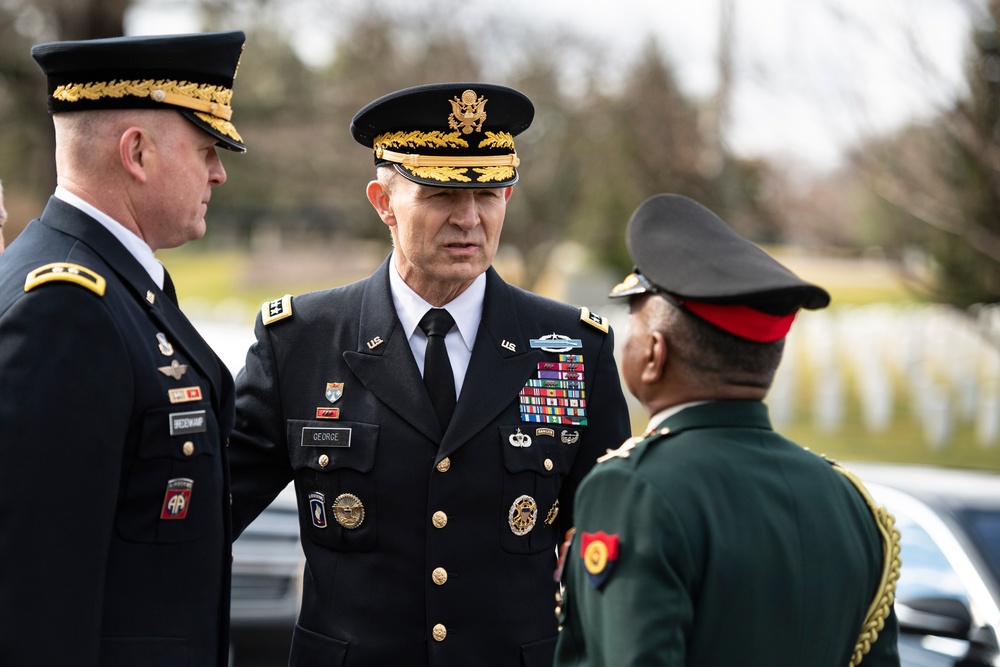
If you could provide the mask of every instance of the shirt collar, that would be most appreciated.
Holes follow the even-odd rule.
[[[470,351],[472,350],[482,317],[482,312],[485,296],[486,276],[484,272],[476,277],[469,287],[458,296],[444,306],[455,321],[463,342]],[[389,267],[390,288],[395,309],[408,339],[412,337],[417,329],[420,320],[428,310],[433,307],[408,286],[399,275],[395,265],[394,258],[390,256]]]
[[[156,259],[152,250],[142,239],[109,216],[61,186],[56,186],[55,197],[80,210],[96,220],[113,234],[118,241],[126,248],[147,272],[156,284],[162,289],[164,280],[164,269],[161,263]]]
[[[650,418],[649,425],[644,433],[648,434],[655,430],[667,419],[687,408],[706,403],[710,401],[694,401],[672,406],[661,411],[655,414]]]

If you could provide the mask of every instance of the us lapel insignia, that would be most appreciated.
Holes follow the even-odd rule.
[[[583,561],[589,582],[594,588],[599,589],[605,584],[617,562],[619,549],[619,535],[608,534],[603,531],[592,533],[582,532],[580,555]]]
[[[167,520],[172,520],[185,519],[189,507],[191,495],[193,487],[193,480],[188,478],[176,478],[168,481],[163,505],[161,511],[160,519]]]
[[[516,345],[504,339],[501,344],[501,347],[511,352],[516,352]]]
[[[145,297],[147,301],[152,306],[155,302],[155,295],[151,290],[147,290]]]
[[[344,388],[344,382],[336,382],[334,383],[327,383],[325,393],[325,397],[329,402],[334,403],[342,397]]]
[[[185,364],[180,364],[175,358],[170,365],[158,367],[157,370],[163,374],[176,380],[178,380],[186,373],[188,366]]]
[[[369,349],[373,349],[381,345],[384,341],[378,335],[366,343]]]

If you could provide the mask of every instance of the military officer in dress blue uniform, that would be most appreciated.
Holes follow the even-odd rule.
[[[555,550],[573,518],[573,492],[608,444],[631,434],[614,355],[613,337],[606,320],[584,308],[573,307],[509,286],[492,267],[506,208],[518,175],[514,137],[529,126],[534,109],[527,97],[510,88],[482,83],[447,83],[404,89],[375,100],[357,113],[351,127],[354,138],[374,154],[376,175],[366,194],[393,239],[393,251],[373,275],[354,284],[266,303],[256,324],[256,340],[237,379],[237,422],[231,445],[235,529],[243,529],[289,481],[294,479],[307,564],[301,613],[293,635],[291,664],[323,667],[444,666],[551,666],[557,631],[553,610]]]
[[[664,193],[642,203],[629,222],[627,238],[636,269],[610,296],[629,299],[630,311],[621,362],[626,385],[651,415],[647,433],[609,451],[581,484],[576,496],[576,528],[560,559],[565,586],[556,663],[558,667],[696,666],[797,667],[898,666],[898,626],[892,608],[894,585],[899,573],[899,539],[890,514],[875,504],[859,480],[848,471],[773,432],[764,400],[781,357],[784,339],[798,310],[826,307],[830,296],[821,288],[803,281],[754,245],[737,235],[715,214],[688,198]]]
[[[48,78],[48,103],[55,125],[58,186],[39,219],[33,220],[0,258],[0,564],[0,664],[9,667],[49,665],[134,666],[227,665],[231,540],[226,442],[234,420],[233,376],[177,307],[171,282],[153,252],[203,236],[210,191],[227,179],[216,148],[244,152],[244,144],[231,121],[232,86],[245,39],[242,31],[190,35],[116,38],[36,45],[31,53]]]

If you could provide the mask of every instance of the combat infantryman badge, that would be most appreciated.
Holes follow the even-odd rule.
[[[610,535],[601,530],[596,533],[582,533],[581,550],[580,555],[583,560],[588,580],[594,588],[600,589],[608,579],[617,561],[619,546],[619,537],[615,535]]]
[[[186,518],[193,486],[193,480],[188,478],[176,478],[168,481],[168,483],[160,518],[165,520],[182,519]]]

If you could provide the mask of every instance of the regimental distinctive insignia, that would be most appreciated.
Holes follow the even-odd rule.
[[[176,478],[168,481],[167,488],[161,512],[160,519],[169,520],[182,519],[186,518],[190,502],[193,485],[193,480],[188,478]]]
[[[172,389],[168,390],[168,397],[171,403],[179,403],[197,401],[202,399],[201,387],[196,386]]]
[[[582,348],[582,339],[570,339],[568,336],[553,333],[551,334],[542,336],[537,339],[530,339],[530,347],[533,348],[555,353],[568,352],[574,349]]]
[[[161,332],[156,334],[156,337],[159,351],[165,356],[170,356],[174,354],[174,350],[172,345],[169,341],[164,333]]]
[[[463,92],[461,98],[457,97],[449,100],[453,111],[448,118],[449,129],[460,130],[464,134],[481,131],[482,126],[487,117],[485,110],[485,105],[488,100],[482,96],[478,96],[472,89]]]
[[[281,320],[292,316],[292,298],[290,294],[287,294],[282,297],[263,304],[261,310],[262,324],[268,325]]]
[[[532,445],[532,440],[530,436],[521,432],[519,427],[515,433],[510,435],[508,439],[510,444],[515,447],[528,447]]]
[[[582,355],[559,353],[554,361],[538,362],[536,376],[528,381],[519,394],[521,421],[583,426],[587,424],[587,402],[585,388],[585,369]]]
[[[522,495],[515,500],[509,510],[509,525],[512,531],[516,535],[521,536],[525,535],[532,530],[536,522],[537,516],[537,505],[534,499],[527,495]]]
[[[604,585],[616,565],[619,549],[619,537],[613,534],[609,535],[602,530],[595,533],[582,533],[580,557],[582,558],[589,582],[598,589]]]
[[[559,501],[560,500],[556,499],[553,504],[550,508],[543,523],[546,525],[552,525],[555,521],[558,515],[559,511]]]
[[[593,313],[586,307],[580,307],[581,315],[580,320],[596,328],[604,333],[608,333],[610,327],[607,319]]]
[[[81,286],[93,292],[99,296],[103,296],[106,289],[106,279],[102,276],[81,265],[65,262],[55,262],[40,267],[30,272],[25,279],[24,291],[28,292],[41,285],[51,282],[70,282]]]
[[[310,508],[310,514],[312,523],[315,527],[323,529],[327,527],[327,522],[325,504],[325,497],[323,493],[317,492],[311,492],[308,497]]]
[[[334,403],[342,397],[344,388],[344,382],[337,382],[335,383],[327,383],[325,393],[325,397],[329,402]]]
[[[555,437],[555,433],[554,429],[546,427],[540,427],[535,429],[535,433],[536,437],[546,436],[551,437]]]
[[[174,359],[169,366],[161,366],[156,369],[163,374],[176,380],[179,380],[186,372],[189,367],[185,364],[181,364],[178,360]]]
[[[575,430],[571,432],[566,430],[562,430],[560,436],[561,442],[565,444],[574,444],[579,440],[580,432]]]
[[[350,529],[354,529],[361,525],[364,519],[364,507],[361,501],[356,495],[349,493],[343,493],[336,498],[332,504],[332,508],[334,516],[338,523],[345,528]]]
[[[340,408],[316,407],[316,419],[333,419],[331,420],[339,419],[340,413]]]

